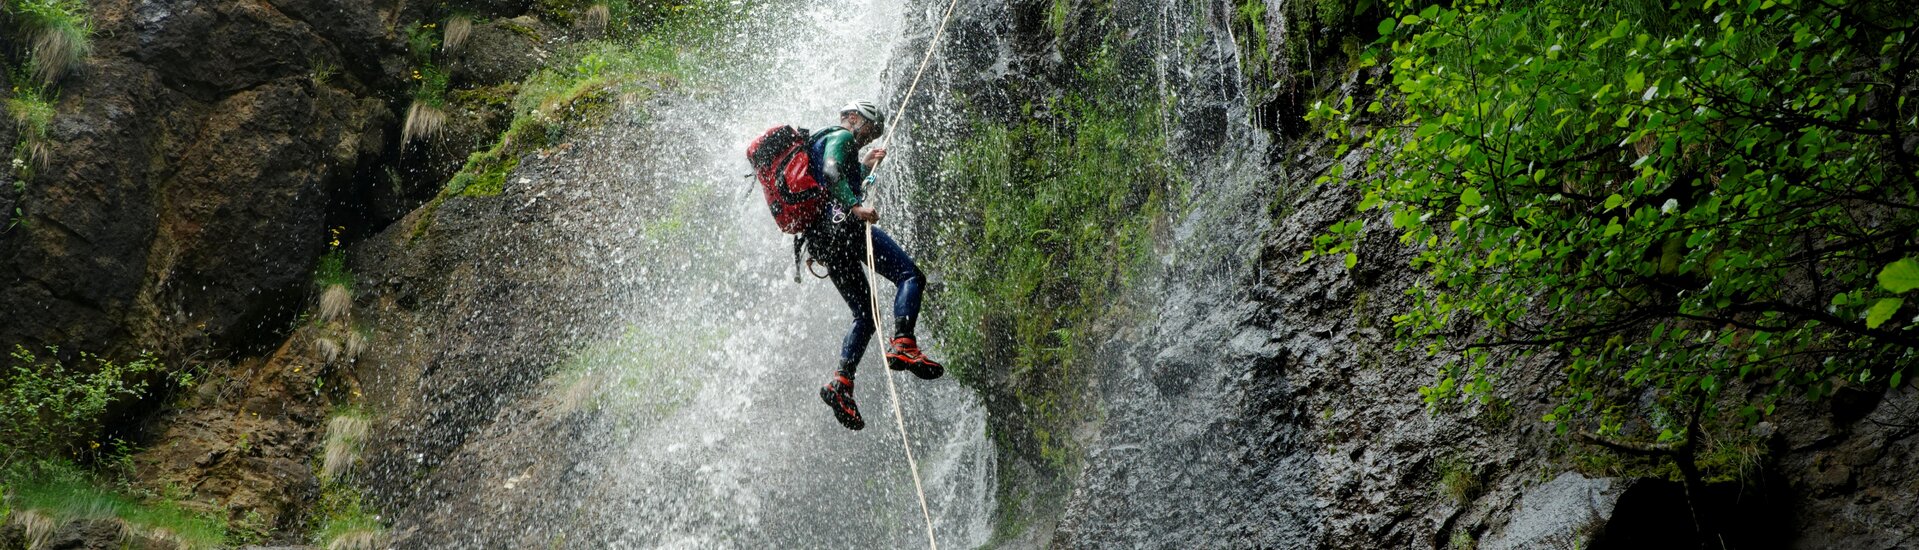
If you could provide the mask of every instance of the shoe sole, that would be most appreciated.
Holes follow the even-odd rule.
[[[888,368],[897,371],[907,371],[912,373],[917,377],[924,380],[931,380],[940,378],[943,374],[944,370],[943,366],[936,363],[918,363],[905,360],[895,355],[890,354],[886,356]]]
[[[829,388],[822,387],[820,393],[821,397],[832,412],[836,420],[846,428],[857,431],[863,429],[864,425],[863,419],[857,416],[857,412],[848,415],[838,404],[836,394]]]

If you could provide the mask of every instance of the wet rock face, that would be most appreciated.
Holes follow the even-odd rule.
[[[923,115],[908,142],[933,151],[977,119],[1003,116],[1027,98],[1073,94],[1050,75],[1085,62],[1103,34],[1131,39],[1164,65],[1142,62],[1132,74],[1174,92],[1168,149],[1194,177],[1190,208],[1173,221],[1156,275],[1136,291],[1145,319],[1105,328],[1094,385],[1102,418],[1081,430],[1082,467],[1063,510],[1020,510],[1039,530],[1056,517],[1058,532],[1026,533],[1009,546],[1062,548],[1179,547],[1198,542],[1234,548],[1637,548],[1687,546],[1697,536],[1684,489],[1664,479],[1601,478],[1568,472],[1576,449],[1542,422],[1562,365],[1546,358],[1502,359],[1501,395],[1509,409],[1468,402],[1429,409],[1417,392],[1448,358],[1396,348],[1391,317],[1409,307],[1406,291],[1419,277],[1385,219],[1369,219],[1352,269],[1331,258],[1300,259],[1327,227],[1350,217],[1359,198],[1350,188],[1313,182],[1333,162],[1359,173],[1360,156],[1333,157],[1327,144],[1305,135],[1297,106],[1316,99],[1377,94],[1359,84],[1372,75],[1322,66],[1297,89],[1262,95],[1238,75],[1222,12],[1146,1],[1120,1],[1093,12],[1071,2],[1061,37],[1041,23],[1048,14],[1022,2],[956,11],[942,76],[921,85]],[[1919,541],[1913,498],[1919,494],[1919,393],[1908,389],[1878,397],[1848,395],[1778,416],[1805,419],[1780,425],[1750,485],[1712,484],[1697,495],[1703,523],[1724,526],[1729,547],[1905,548]],[[988,383],[976,387],[995,415],[1023,412],[989,404],[1014,402],[1013,389]],[[1284,10],[1269,2],[1268,28],[1285,29]],[[918,174],[936,174],[938,165],[909,159]],[[1000,448],[1002,465],[1018,461],[1018,449]],[[936,15],[945,2],[929,1],[920,10]]]
[[[1550,547],[1591,547],[1590,536],[1610,518],[1630,483],[1608,478],[1589,478],[1574,472],[1566,472],[1546,483],[1531,489],[1521,497],[1517,509],[1502,530],[1483,541],[1481,547],[1490,550],[1519,549]]]
[[[451,76],[456,80],[482,86],[488,86],[518,81],[540,66],[549,53],[543,47],[553,34],[552,30],[534,18],[525,16],[475,25],[467,39],[455,53]]]
[[[21,321],[0,325],[0,343],[61,346],[68,349],[107,351],[145,349],[163,353],[258,344],[290,316],[314,257],[321,251],[328,205],[385,147],[382,131],[393,118],[382,102],[364,97],[364,89],[396,85],[381,64],[327,84],[310,78],[317,65],[341,66],[349,59],[384,59],[399,49],[395,38],[374,32],[385,25],[372,1],[290,1],[285,12],[266,2],[125,2],[94,2],[97,48],[85,67],[63,81],[49,138],[50,160],[9,199],[24,215],[21,225],[0,234],[0,310]],[[288,15],[328,16],[319,27]]]

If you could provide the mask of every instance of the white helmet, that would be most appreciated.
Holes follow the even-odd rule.
[[[841,114],[852,113],[857,113],[875,125],[877,129],[883,133],[885,129],[885,116],[876,104],[862,100],[857,100],[849,103],[841,109]]]

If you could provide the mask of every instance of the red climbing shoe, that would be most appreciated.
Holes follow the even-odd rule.
[[[888,367],[893,370],[904,370],[909,371],[919,378],[927,380],[936,379],[943,375],[944,369],[942,365],[926,357],[919,348],[914,338],[910,337],[898,337],[892,341],[891,348],[885,355]]]
[[[835,419],[848,429],[855,430],[863,429],[864,423],[853,397],[853,381],[842,375],[836,375],[834,379],[828,382],[820,391],[821,398],[831,408]]]

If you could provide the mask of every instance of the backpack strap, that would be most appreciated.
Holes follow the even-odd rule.
[[[794,281],[797,285],[803,281],[800,273],[802,248],[804,243],[804,233],[796,233],[793,237],[794,271]]]

